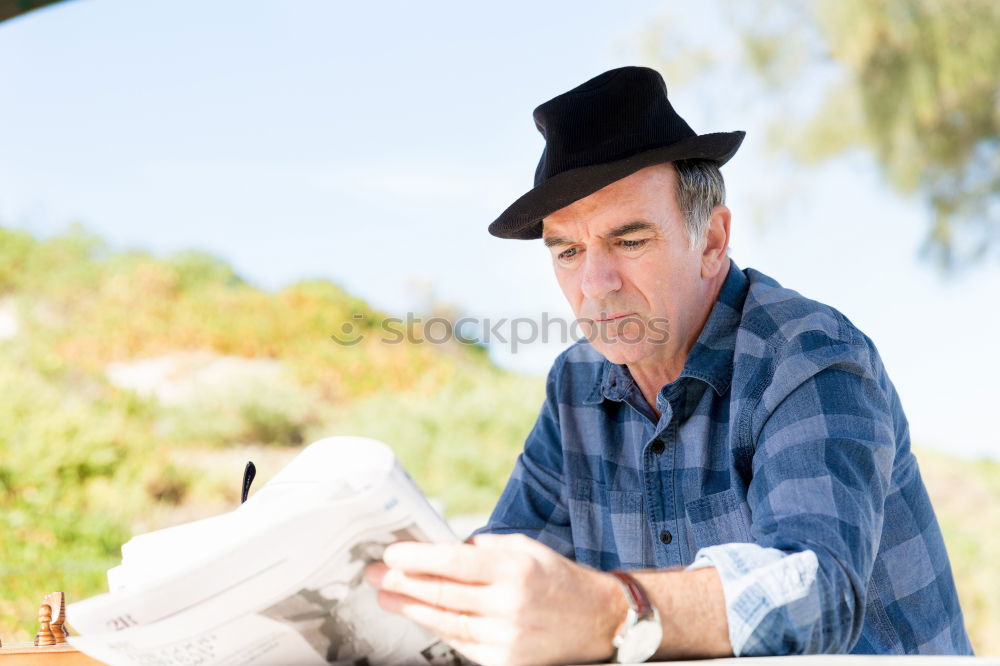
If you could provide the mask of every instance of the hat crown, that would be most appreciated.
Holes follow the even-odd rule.
[[[536,125],[546,142],[534,179],[536,187],[559,173],[601,162],[612,162],[649,150],[665,146],[697,135],[676,112],[668,100],[666,84],[658,72],[650,68],[630,66],[616,69],[603,73],[537,107],[533,114]]]
[[[649,68],[632,66],[610,70],[538,106],[533,113],[536,126],[546,141],[535,175],[535,187],[520,197],[489,225],[490,234],[503,238],[532,239],[542,237],[544,217],[644,168],[658,164],[691,159],[708,160],[721,167],[736,153],[746,133],[740,131],[697,135],[677,113],[667,98],[666,85],[658,72]]]

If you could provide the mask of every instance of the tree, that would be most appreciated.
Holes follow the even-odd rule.
[[[860,146],[873,157],[888,186],[900,194],[915,194],[927,204],[930,222],[923,251],[947,271],[981,260],[992,251],[1000,250],[1000,38],[1000,1],[984,0],[721,0],[718,9],[730,22],[740,41],[739,56],[756,81],[777,95],[792,96],[815,85],[817,72],[834,63],[838,72],[804,122],[790,124],[787,116],[776,120],[795,159],[806,162],[823,160]],[[693,57],[703,70],[714,66],[702,47]]]

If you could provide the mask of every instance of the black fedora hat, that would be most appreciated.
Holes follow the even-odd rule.
[[[501,238],[533,239],[542,237],[542,218],[618,180],[651,165],[685,159],[708,159],[722,165],[734,155],[746,133],[741,131],[697,135],[675,111],[668,99],[665,81],[657,71],[643,67],[624,67],[606,72],[538,106],[534,112],[535,123],[546,142],[534,179],[534,188],[519,198],[489,225],[489,233]]]

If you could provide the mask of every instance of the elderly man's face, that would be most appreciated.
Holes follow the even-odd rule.
[[[543,237],[550,250],[557,279],[585,333],[597,351],[614,363],[636,364],[645,361],[667,360],[679,354],[686,355],[685,341],[696,333],[707,285],[702,273],[702,243],[691,249],[682,214],[675,198],[675,172],[669,163],[645,168],[544,218]]]

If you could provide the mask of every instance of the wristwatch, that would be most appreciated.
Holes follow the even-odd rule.
[[[629,609],[624,623],[611,643],[617,649],[613,660],[617,663],[642,663],[655,654],[662,640],[662,629],[658,612],[652,605],[644,589],[634,577],[624,572],[611,572],[621,586],[629,604]]]

